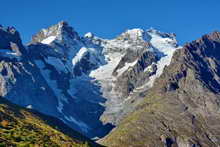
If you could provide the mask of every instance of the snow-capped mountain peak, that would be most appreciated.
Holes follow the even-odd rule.
[[[165,65],[168,65],[172,54],[175,50],[175,39],[168,34],[162,33],[158,31],[148,31],[141,29],[131,29],[126,31],[114,39],[103,39],[96,36],[91,33],[88,33],[81,37],[78,34],[74,29],[65,22],[61,22],[41,31],[33,37],[33,41],[27,47],[30,54],[37,55],[32,57],[34,64],[37,66],[42,76],[45,80],[48,86],[54,94],[55,98],[53,98],[56,103],[53,107],[54,114],[50,110],[51,108],[42,109],[41,112],[58,117],[68,124],[72,127],[89,136],[94,136],[98,134],[96,128],[103,127],[102,122],[116,124],[119,119],[127,110],[122,113],[124,107],[130,96],[137,91],[141,91],[140,87],[145,83],[149,82],[153,83],[155,78],[159,76]],[[40,101],[39,106],[32,101],[28,101],[25,106],[32,105],[33,109],[40,109]],[[164,56],[157,56],[159,52]],[[163,65],[162,61],[167,61]]]
[[[153,34],[161,37],[162,38],[168,38],[174,40],[176,40],[176,35],[173,33],[165,33],[158,30],[154,28],[151,28],[145,31],[150,35],[151,34],[152,35]]]
[[[86,38],[93,38],[94,36],[94,34],[90,32],[87,33],[83,36]]]
[[[71,127],[92,138],[105,136],[113,127],[123,123],[120,122],[126,115],[130,114],[132,123],[124,126],[126,132],[133,134],[133,130],[130,132],[126,129],[135,124],[137,130],[147,130],[146,133],[140,135],[147,138],[152,131],[147,127],[152,128],[152,124],[156,123],[158,127],[153,126],[155,132],[162,126],[162,130],[155,134],[155,138],[158,142],[158,135],[164,134],[169,139],[179,140],[178,137],[171,135],[176,134],[184,128],[175,124],[172,120],[176,120],[181,123],[184,119],[187,125],[185,129],[192,128],[192,134],[207,140],[211,141],[210,147],[215,140],[209,130],[202,135],[200,130],[195,135],[195,129],[200,118],[202,123],[207,116],[218,123],[220,122],[209,114],[216,116],[219,107],[220,77],[218,73],[220,56],[218,54],[220,47],[220,33],[216,32],[184,46],[182,49],[178,46],[175,34],[164,33],[152,28],[148,30],[138,29],[131,29],[126,31],[114,39],[103,39],[95,36],[90,32],[81,37],[78,34],[69,24],[63,21],[59,23],[41,31],[33,37],[33,41],[28,46],[24,47],[21,40],[18,32],[13,28],[2,28],[0,25],[0,54],[1,64],[0,71],[0,95],[15,103],[27,108],[39,111],[58,118]],[[138,127],[144,123],[150,125],[143,129]],[[135,134],[130,139],[142,138]],[[142,115],[146,118],[150,117],[150,119],[143,119]],[[169,130],[174,128],[178,130]],[[190,141],[187,136],[186,140]],[[197,94],[193,94],[196,90]],[[192,136],[192,140],[196,138]],[[209,97],[213,99],[208,100]],[[131,114],[133,111],[135,115]]]
[[[69,26],[67,22],[63,21],[61,21],[61,22],[46,29],[42,29],[39,33],[34,36],[33,35],[32,42],[40,42],[44,44],[51,44],[54,40],[61,41],[68,39],[77,40],[81,39],[80,38],[78,34],[74,29],[73,27]]]
[[[117,39],[122,40],[138,41],[145,41],[149,40],[149,37],[147,33],[143,29],[137,28],[133,28],[135,29],[130,29],[120,35]]]

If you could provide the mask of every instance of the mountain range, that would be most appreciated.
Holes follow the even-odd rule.
[[[93,139],[102,145],[116,147],[125,147],[129,146],[140,147],[157,147],[161,146],[172,147],[218,147],[220,143],[219,119],[220,89],[220,32],[214,32],[183,46],[178,45],[176,35],[172,33],[164,33],[152,28],[147,30],[135,29],[128,30],[113,39],[105,39],[98,37],[91,33],[81,36],[66,22],[64,21],[38,32],[27,45],[23,45],[19,32],[14,28],[0,26],[0,95],[3,99],[7,99],[7,103],[15,103],[11,107],[20,107],[30,113],[38,113],[61,123],[57,126],[69,126],[76,134],[82,138],[67,134],[71,137],[80,140],[77,142],[87,142],[87,146],[99,146],[89,139]],[[58,131],[65,132],[58,128]]]

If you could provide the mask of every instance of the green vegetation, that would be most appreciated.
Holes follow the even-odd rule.
[[[60,146],[65,147],[86,147],[90,146],[88,142],[78,139],[65,135],[61,132],[54,128],[58,128],[47,124],[43,119],[37,115],[27,110],[17,106],[9,103],[1,98],[0,101],[0,147],[14,146],[19,147],[58,147]]]

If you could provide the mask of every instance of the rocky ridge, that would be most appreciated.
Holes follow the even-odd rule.
[[[138,106],[137,110],[132,113],[119,124],[120,125],[101,142],[108,146],[146,146],[156,147],[161,146],[172,147],[176,146],[181,147],[191,146],[196,147],[208,147],[212,146],[215,147],[219,146],[220,135],[219,128],[219,99],[220,101],[219,92],[219,64],[220,34],[219,32],[215,32],[204,36],[202,38],[185,45],[182,49],[177,50],[173,56],[171,64],[165,68],[163,74],[155,82],[153,86],[146,95],[144,101]]]

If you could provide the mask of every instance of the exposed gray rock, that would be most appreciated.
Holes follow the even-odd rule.
[[[8,27],[6,28],[0,27],[0,49],[9,49],[14,51],[17,52],[25,53],[25,50],[23,44],[22,46],[22,42],[20,38],[19,32],[13,27]]]
[[[117,78],[115,90],[121,93],[121,97],[128,97],[131,92],[136,88],[142,85],[147,82],[148,82],[150,76],[156,73],[157,68],[155,64],[153,64],[157,62],[158,58],[153,52],[148,51],[144,51],[135,57],[135,51],[131,51],[129,50],[121,60],[113,73],[113,75],[117,76]],[[124,72],[120,75],[117,75],[117,71],[119,67],[122,67],[122,69],[125,65],[124,61],[125,62],[134,62],[137,61],[135,65],[130,67],[129,68],[129,69]],[[152,66],[152,70],[146,71],[145,70],[148,66]],[[133,60],[129,59],[132,58],[133,58]]]
[[[220,63],[219,65],[220,36],[220,32],[214,32],[184,46],[183,48],[176,51],[169,66],[165,68],[163,74],[155,81],[154,85],[147,93],[144,100],[136,109],[136,110],[121,122],[118,128],[114,129],[103,141],[105,145],[112,146],[138,146],[145,146],[158,147],[162,146],[193,147],[218,147],[220,144],[220,138],[219,123],[220,119],[219,110],[220,106],[219,79],[219,71]]]
[[[75,40],[79,40],[80,38],[77,32],[75,32],[73,28],[69,26],[67,22],[63,21],[59,22],[58,24],[54,25],[53,26],[48,28],[49,29],[44,29],[37,34],[32,37],[32,42],[34,43],[41,42],[45,39],[51,36],[60,36],[59,40],[63,40],[65,39],[61,37],[65,37],[67,36],[72,39]]]

